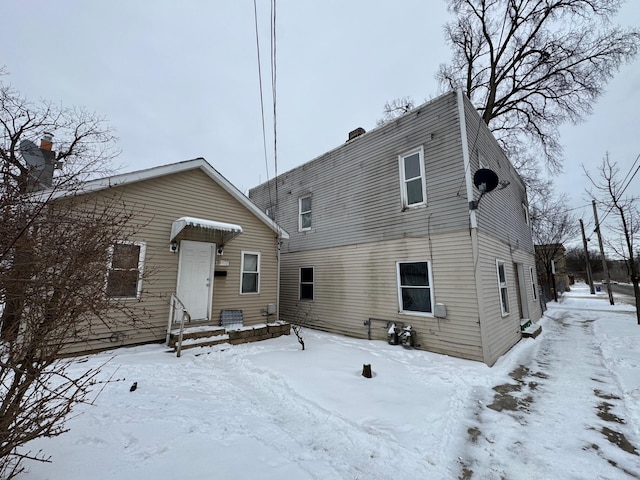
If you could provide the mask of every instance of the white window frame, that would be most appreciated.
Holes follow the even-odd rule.
[[[528,225],[530,225],[530,216],[528,206],[524,201],[522,204],[522,206],[524,211],[525,219],[525,223]]]
[[[241,258],[240,281],[240,295],[255,295],[260,293],[261,267],[261,253],[254,251],[241,251]],[[245,274],[257,274],[256,291],[246,292],[243,291],[243,280]],[[257,256],[257,260],[256,271],[245,271],[245,255],[253,255]]]
[[[144,266],[146,251],[146,242],[134,241],[126,241],[118,241],[109,247],[108,253],[107,270],[105,278],[105,297],[111,299],[117,300],[136,299],[140,298],[142,291],[142,285],[144,270]],[[113,268],[113,259],[115,251],[115,246],[116,244],[121,245],[134,245],[140,247],[137,267],[138,277],[136,285],[136,292],[135,296],[111,296],[108,294],[109,278],[110,271],[117,270]],[[116,269],[120,271],[125,269]]]
[[[531,283],[533,295],[534,300],[537,300],[537,289],[535,279],[534,268],[532,267],[530,267],[530,273]]]
[[[315,299],[315,266],[303,266],[299,268],[299,282],[298,286],[299,288],[298,295],[298,300],[303,301],[313,302]],[[312,298],[301,298],[302,292],[302,286],[303,284],[307,285],[311,285],[312,289]],[[302,282],[302,269],[311,269],[313,281],[309,282]]]
[[[435,303],[435,299],[433,283],[431,260],[422,259],[418,260],[396,261],[396,277],[397,283],[398,305],[399,313],[401,314],[426,317],[433,317],[434,315],[433,311]],[[419,288],[428,289],[429,293],[431,308],[431,312],[425,312],[410,310],[404,310],[403,306],[402,291],[403,288]],[[413,263],[426,263],[428,272],[427,271],[429,286],[401,286],[400,264],[411,264]]]
[[[299,232],[311,230],[312,226],[312,218],[311,218],[313,206],[313,200],[312,195],[306,195],[299,198],[299,213],[298,217],[299,221]],[[307,198],[311,199],[311,209],[304,211],[302,209],[302,201]],[[305,215],[308,214],[310,218],[310,227],[303,227],[302,221],[303,215]]]
[[[498,288],[501,310],[501,314],[503,317],[508,316],[510,312],[509,303],[508,283],[507,281],[506,262],[496,259],[496,269]],[[502,270],[504,274],[504,281],[501,280],[500,275],[500,266],[502,266]],[[505,297],[502,296],[503,289],[505,293]]]
[[[426,178],[423,146],[420,146],[398,156],[399,170],[400,179],[401,197],[402,205],[403,209],[414,208],[419,206],[426,205],[427,201]],[[405,164],[404,159],[415,154],[419,154],[420,176],[422,188],[422,201],[409,205],[408,201],[407,182],[415,179],[419,177],[412,177],[411,179],[407,179],[405,175]]]

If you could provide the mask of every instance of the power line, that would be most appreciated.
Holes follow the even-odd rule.
[[[257,53],[258,70],[261,113],[263,144],[264,157],[267,176],[267,187],[269,198],[269,203],[271,206],[272,203],[269,173],[266,139],[265,117],[264,112],[264,105],[263,92],[261,68],[261,60],[259,40],[258,20],[256,0],[253,1],[254,7],[254,16],[255,30]]]
[[[278,191],[277,178],[278,174],[277,153],[277,91],[276,84],[277,86],[276,51],[276,0],[272,0],[271,5],[271,67],[272,89],[273,113],[273,131],[274,151],[275,185],[275,193],[276,199],[274,212],[277,211],[278,201]]]

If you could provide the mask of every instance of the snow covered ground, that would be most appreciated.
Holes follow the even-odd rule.
[[[558,304],[552,304],[541,322],[544,331],[536,340],[524,339],[491,368],[483,364],[389,345],[384,342],[359,340],[307,330],[305,336],[307,350],[301,351],[294,335],[252,344],[214,347],[185,351],[179,359],[157,344],[94,355],[73,367],[81,370],[111,360],[103,369],[103,377],[118,380],[108,384],[93,405],[82,406],[68,423],[69,432],[57,438],[33,441],[30,448],[51,454],[52,463],[27,463],[28,471],[20,480],[152,479],[418,479],[640,479],[640,331],[632,305],[610,306],[604,293],[592,296],[585,285],[578,285]],[[374,375],[370,380],[361,376],[363,364],[371,364]],[[138,386],[134,392],[128,391],[134,381]]]

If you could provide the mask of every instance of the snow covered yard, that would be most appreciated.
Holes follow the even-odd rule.
[[[52,463],[29,463],[22,479],[206,479],[528,479],[640,479],[640,330],[631,305],[609,306],[605,293],[590,297],[587,286],[578,284],[558,305],[550,303],[539,338],[523,340],[492,368],[482,364],[381,343],[354,339],[307,330],[305,336],[307,350],[301,351],[294,335],[252,344],[214,347],[185,351],[179,360],[158,345],[124,349],[91,356],[73,368],[85,369],[111,359],[103,369],[103,378],[113,377],[92,406],[82,406],[68,423],[69,432],[57,438],[32,441],[32,450],[42,449],[52,456]],[[362,365],[371,363],[374,376],[370,380],[361,376]],[[134,381],[138,389],[129,392]]]

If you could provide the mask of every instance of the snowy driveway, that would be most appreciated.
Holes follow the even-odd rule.
[[[319,332],[305,331],[307,350],[301,351],[294,336],[235,346],[224,345],[188,351],[179,360],[157,344],[94,355],[72,366],[78,373],[112,358],[103,369],[105,379],[113,376],[93,405],[79,408],[68,424],[69,432],[57,438],[34,441],[29,447],[52,455],[52,464],[27,463],[30,472],[18,480],[140,479],[225,479],[293,480],[536,479],[640,479],[640,330],[629,306],[610,307],[603,297],[591,297],[578,287],[559,305],[552,305],[542,323],[544,332],[535,340],[523,340],[493,366],[390,345],[384,342],[353,339]],[[362,364],[372,364],[373,379],[362,378]],[[134,380],[139,386],[133,393],[128,390]]]

